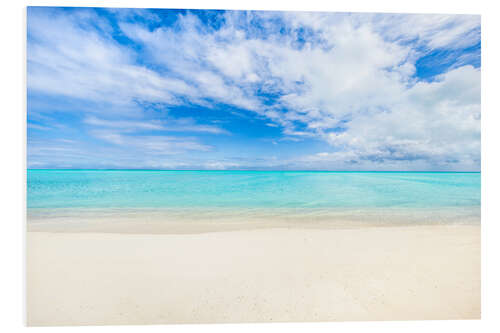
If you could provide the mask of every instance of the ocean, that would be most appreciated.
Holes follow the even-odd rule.
[[[79,216],[98,217],[126,215],[131,216],[154,215],[177,220],[210,218],[212,220],[225,217],[280,219],[284,218],[291,219],[361,221],[382,223],[400,221],[416,223],[480,223],[481,184],[480,173],[436,172],[331,172],[301,171],[177,171],[155,170],[42,170],[32,169],[27,171],[27,198],[28,220],[38,221],[46,218]]]

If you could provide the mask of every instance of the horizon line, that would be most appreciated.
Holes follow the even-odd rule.
[[[245,172],[243,171],[262,172],[346,172],[367,172],[365,173],[374,172],[388,173],[392,172],[395,173],[400,172],[429,173],[481,173],[481,171],[460,171],[426,170],[305,170],[301,169],[273,170],[251,169],[165,169],[143,168],[26,168],[26,170],[59,170],[76,171],[80,170],[82,171],[86,170],[95,171],[221,171],[219,172],[228,171],[238,171]]]

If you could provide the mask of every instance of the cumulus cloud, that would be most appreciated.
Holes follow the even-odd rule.
[[[147,25],[129,18],[142,14],[133,11],[121,13],[117,24],[120,32],[141,49],[140,59],[136,50],[115,40],[110,26],[105,23],[96,28],[93,22],[100,21],[91,10],[71,14],[29,15],[28,72],[28,88],[34,91],[85,99],[110,104],[110,110],[132,110],[141,114],[140,103],[161,103],[165,105],[195,105],[214,110],[221,104],[253,112],[266,120],[267,127],[281,128],[282,136],[273,142],[293,142],[311,138],[329,143],[330,149],[316,154],[300,156],[281,162],[293,167],[381,169],[478,169],[480,165],[480,69],[468,65],[472,57],[478,57],[478,52],[462,54],[442,73],[429,80],[420,80],[416,74],[417,60],[435,50],[458,50],[480,44],[480,17],[467,15],[338,14],[334,13],[226,12],[218,17],[219,26],[213,27],[191,13],[178,15],[174,26]],[[93,116],[85,118],[84,122],[95,127],[115,128],[113,134],[96,131],[92,134],[115,145],[129,140],[132,146],[168,151],[176,144],[184,149],[208,150],[209,146],[192,139],[183,145],[172,137],[148,136],[141,139],[127,134],[127,130],[169,131],[228,134],[224,129],[186,119],[167,121],[122,120],[109,122]],[[161,19],[151,12],[143,12],[154,23]],[[225,161],[225,167],[238,167],[240,163]]]
[[[399,160],[409,161],[422,160],[439,169],[458,163],[470,168],[480,164],[480,71],[466,65],[440,76],[435,82],[420,82],[403,92],[395,99],[391,108],[377,112],[361,114],[351,119],[346,130],[339,133],[329,133],[324,136],[332,145],[355,153],[350,159],[360,162],[367,160],[385,162]]]

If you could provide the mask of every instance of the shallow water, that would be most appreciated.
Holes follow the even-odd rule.
[[[395,221],[445,223],[478,223],[480,219],[480,173],[410,172],[332,172],[224,171],[164,171],[142,170],[28,170],[27,202],[29,220],[35,221],[47,218],[82,217],[87,218],[142,217],[146,214],[154,219],[197,220],[233,220],[237,219],[256,220],[318,220]]]

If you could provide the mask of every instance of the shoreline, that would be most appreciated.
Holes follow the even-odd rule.
[[[273,228],[195,233],[146,234],[138,233],[44,232],[27,231],[27,305],[29,326],[204,323],[399,320],[455,319],[480,319],[480,226],[462,225],[417,226],[377,227],[351,229]]]
[[[272,223],[260,222],[249,222],[239,223],[235,222],[221,223],[215,223],[211,222],[205,223],[194,222],[190,223],[164,223],[158,222],[140,224],[135,221],[113,223],[98,221],[76,223],[70,226],[62,224],[58,221],[52,223],[48,222],[28,225],[27,232],[34,233],[76,234],[83,233],[88,234],[159,235],[180,235],[233,232],[242,231],[267,230],[347,230],[401,228],[444,227],[454,228],[463,226],[476,227],[480,228],[480,224],[472,223],[440,224],[426,223],[414,223],[410,224],[406,223],[396,224],[392,223],[382,224],[370,224],[365,222],[355,223],[351,221],[337,221],[333,223],[327,222],[323,223],[285,222],[276,222]]]
[[[35,232],[76,232],[161,234],[196,233],[277,228],[290,229],[357,229],[362,228],[449,225],[480,225],[480,207],[468,207],[457,209],[448,207],[437,209],[409,209],[405,208],[389,209],[332,209],[302,208],[298,209],[280,208],[273,209],[257,208],[238,209],[234,208],[175,208],[153,209],[149,208],[135,209],[119,209],[115,208],[101,209],[28,209],[27,222],[27,230]]]

